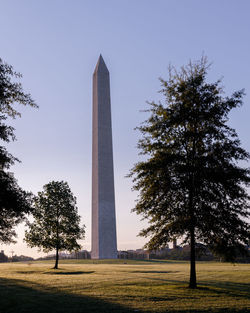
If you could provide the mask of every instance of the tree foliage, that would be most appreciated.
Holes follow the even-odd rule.
[[[32,208],[32,198],[31,193],[27,193],[19,187],[17,182],[12,173],[8,172],[10,166],[19,160],[9,153],[5,147],[1,145],[0,148],[0,242],[5,243],[14,242],[14,238],[16,235],[14,228],[17,224],[24,220],[25,214],[29,212]],[[34,107],[38,107],[30,95],[24,92],[21,83],[17,81],[22,77],[21,74],[14,71],[12,66],[5,63],[0,58],[0,141],[7,143],[15,139],[14,128],[5,124],[8,117],[13,118],[19,117],[22,115],[15,108],[16,104],[28,105]]]
[[[210,84],[206,81],[207,71],[209,67],[206,58],[202,57],[200,61],[188,64],[179,71],[170,66],[168,80],[161,80],[164,103],[150,103],[150,117],[139,127],[142,137],[138,144],[141,154],[149,158],[134,165],[130,173],[134,183],[134,190],[139,191],[139,198],[133,211],[149,221],[149,226],[140,232],[141,236],[150,237],[146,247],[150,249],[160,248],[177,237],[182,238],[184,243],[189,243],[191,247],[191,261],[190,288],[196,288],[195,261],[195,246],[197,242],[207,245],[213,252],[226,256],[228,260],[233,260],[238,251],[245,253],[245,246],[249,241],[249,234],[247,220],[249,216],[249,196],[246,189],[250,182],[250,169],[243,167],[243,161],[249,160],[249,154],[242,147],[239,139],[235,130],[228,126],[229,111],[242,105],[243,90],[237,91],[230,97],[223,97],[223,91],[220,80]]]
[[[30,229],[25,231],[25,242],[31,247],[38,247],[46,252],[56,250],[56,259],[55,268],[58,268],[59,251],[69,250],[67,251],[79,250],[80,246],[77,242],[78,239],[83,239],[85,235],[85,224],[80,228],[80,218],[76,204],[76,199],[72,193],[67,183],[62,181],[53,181],[43,186],[43,191],[38,193],[38,195],[35,199],[35,207],[33,213],[34,222],[26,222]]]

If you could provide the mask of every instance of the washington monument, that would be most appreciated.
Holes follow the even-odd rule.
[[[116,220],[115,213],[114,177],[113,164],[112,132],[111,117],[110,88],[109,72],[100,54],[93,76],[93,97],[92,150],[92,245],[91,258],[97,259],[117,258]]]

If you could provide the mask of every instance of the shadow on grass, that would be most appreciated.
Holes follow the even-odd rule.
[[[1,296],[0,305],[0,313],[56,313],[112,313],[130,313],[135,312],[142,313],[143,311],[131,309],[125,306],[109,302],[97,297],[93,297],[71,294],[62,292],[55,288],[51,288],[32,282],[28,282],[23,280],[11,279],[4,279],[0,278],[0,292]]]
[[[53,271],[49,272],[43,272],[43,274],[50,275],[76,275],[91,274],[95,272],[96,271],[63,271],[65,272],[59,271],[58,272],[56,271],[51,272]],[[38,272],[36,271],[16,271],[17,274],[25,274],[23,275],[35,274]]]
[[[21,274],[34,274],[38,272],[36,271],[17,271],[14,273]]]
[[[131,273],[150,273],[148,274],[153,273],[177,273],[180,271],[152,271],[154,270],[142,271],[138,270],[136,271],[128,271]]]
[[[153,263],[170,264],[184,264],[189,263],[189,261],[181,260],[176,260],[160,259],[148,259],[150,260],[140,259],[135,260],[133,259],[128,259],[128,260],[141,262],[146,263]],[[126,259],[123,260],[126,261]]]
[[[104,299],[96,297],[79,295],[66,293],[55,288],[51,288],[37,283],[14,279],[0,279],[0,292],[1,296],[0,305],[0,313],[60,313],[130,313],[135,312],[142,313],[151,312],[148,307],[144,310],[130,308],[127,306],[109,302]],[[188,313],[186,312],[199,313],[209,312],[218,313],[232,313],[236,312],[241,313],[247,312],[246,309],[237,310],[228,308],[218,309],[214,308],[212,309],[208,307],[207,310],[187,309],[188,310],[168,309],[168,302],[167,297],[155,297],[148,300],[159,301],[166,301],[166,310],[164,311],[161,306],[158,312],[179,313]],[[211,289],[205,290],[206,287],[200,288],[208,293]],[[157,312],[156,308],[152,306],[152,311]],[[144,296],[139,301],[143,303]],[[138,298],[133,299],[138,302]]]
[[[250,291],[249,293],[250,288],[250,284],[248,283],[227,282],[210,281],[206,282],[201,282],[200,287],[201,288],[206,288],[210,290],[215,290],[219,293],[226,293],[226,292],[232,296],[239,297],[243,297],[250,300]]]
[[[91,274],[95,272],[93,271],[74,271],[72,272],[45,272],[42,274],[57,275],[78,275],[87,274]]]
[[[215,281],[201,281],[197,283],[198,288],[194,289],[189,289],[188,286],[188,281],[171,280],[162,278],[148,277],[144,277],[144,279],[148,279],[152,280],[161,281],[175,285],[178,291],[178,288],[183,288],[190,290],[190,292],[201,291],[203,291],[211,294],[211,293],[223,296],[229,296],[243,298],[250,300],[250,285],[249,283],[227,282],[221,281],[223,282]],[[183,285],[187,286],[183,287]]]

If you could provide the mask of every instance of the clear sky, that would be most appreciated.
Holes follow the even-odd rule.
[[[145,240],[136,236],[144,224],[136,214],[131,212],[137,195],[131,191],[131,180],[124,177],[139,158],[136,146],[140,134],[133,129],[146,118],[146,114],[139,111],[147,108],[146,101],[158,100],[160,96],[158,92],[160,88],[159,77],[167,78],[169,62],[178,67],[192,60],[198,60],[203,52],[213,64],[208,79],[214,81],[222,77],[226,96],[237,90],[245,87],[246,94],[243,107],[234,111],[231,115],[230,125],[236,128],[244,147],[250,152],[250,142],[249,138],[250,94],[249,80],[250,76],[250,17],[250,0],[211,0],[207,1],[193,0],[51,0],[0,0],[0,57],[24,75],[22,81],[26,91],[30,92],[39,106],[39,110],[28,108],[21,108],[22,118],[10,122],[16,129],[17,141],[8,145],[8,149],[23,162],[11,168],[22,187],[35,193],[51,180],[63,180],[67,181],[78,200],[78,208],[86,227],[86,240],[82,242],[84,248],[90,250],[91,220],[91,139],[92,75],[99,55],[101,52],[111,75],[111,93],[116,203],[118,249],[141,248]],[[8,256],[13,248],[14,253],[37,256],[37,249],[28,249],[22,241],[24,226],[19,226],[18,231],[18,244],[9,246],[0,246]]]

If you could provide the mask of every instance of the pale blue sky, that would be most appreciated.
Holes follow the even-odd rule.
[[[23,162],[12,168],[22,187],[35,193],[52,179],[68,181],[78,200],[79,211],[87,228],[86,240],[82,243],[84,248],[90,249],[91,217],[91,131],[92,75],[99,55],[101,52],[110,72],[111,84],[116,201],[118,244],[118,249],[139,248],[143,245],[144,240],[135,236],[143,226],[138,216],[131,212],[137,194],[131,192],[131,181],[124,177],[139,158],[136,146],[139,135],[134,129],[147,116],[139,111],[146,108],[146,100],[157,100],[160,96],[158,92],[160,88],[158,77],[167,77],[167,67],[170,62],[177,67],[187,63],[190,59],[194,60],[199,59],[203,52],[213,64],[208,78],[213,81],[223,76],[226,95],[244,87],[247,94],[244,100],[245,105],[231,114],[230,124],[237,129],[243,146],[250,151],[249,133],[250,95],[249,81],[250,73],[249,59],[250,53],[250,1],[246,0],[188,0],[112,0],[21,0],[0,0],[0,57],[23,74],[23,84],[26,91],[30,92],[40,107],[39,110],[21,109],[23,117],[10,122],[16,129],[17,141],[8,145],[8,149]],[[29,249],[22,243],[23,227],[19,227],[19,241],[17,245],[2,247],[8,255],[12,249],[18,254],[37,255],[36,249]]]

